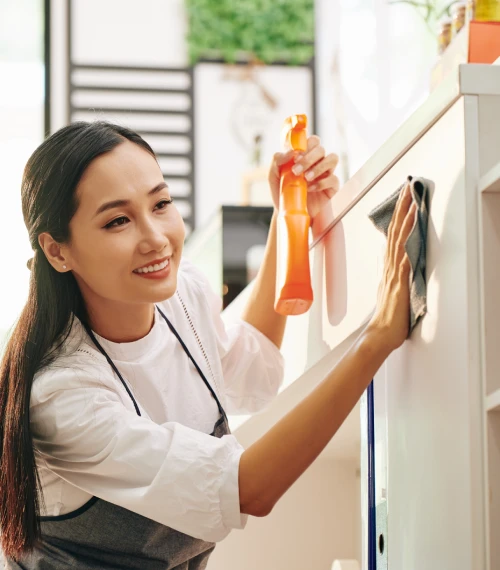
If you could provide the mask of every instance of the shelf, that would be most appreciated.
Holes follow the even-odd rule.
[[[500,389],[492,393],[487,396],[485,400],[485,407],[487,412],[491,412],[495,411],[500,412]]]
[[[500,161],[488,172],[482,177],[479,182],[479,190],[481,193],[485,193],[500,192]]]

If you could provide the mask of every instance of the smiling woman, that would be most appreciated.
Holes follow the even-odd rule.
[[[0,368],[0,537],[9,570],[127,568],[182,570],[203,570],[216,543],[234,529],[244,529],[248,515],[266,516],[285,492],[316,459],[353,408],[385,357],[403,342],[409,330],[409,264],[403,247],[416,218],[408,190],[402,193],[389,236],[386,276],[372,321],[345,357],[303,402],[245,451],[230,433],[227,414],[252,414],[262,410],[276,397],[284,376],[280,350],[286,319],[273,310],[276,277],[277,225],[274,214],[263,260],[241,319],[227,328],[220,317],[221,299],[211,291],[206,278],[182,257],[185,231],[151,147],[138,135],[126,128],[102,122],[78,123],[62,128],[42,143],[27,162],[22,185],[22,210],[34,253],[28,299],[8,344]],[[308,210],[313,219],[337,189],[336,156],[327,154],[314,134],[303,153],[275,153],[269,172],[269,187],[274,204],[278,204],[281,166],[293,160],[308,182]]]
[[[48,231],[39,232],[37,248],[41,248],[53,268],[64,273],[71,273],[78,286],[96,331],[114,342],[130,342],[142,337],[151,329],[153,317],[153,304],[171,297],[177,287],[177,273],[182,252],[185,233],[183,220],[172,201],[168,189],[153,153],[147,146],[119,137],[132,136],[128,131],[115,132],[119,143],[115,148],[93,159],[79,181],[75,196],[78,207],[69,224],[69,239],[64,243],[57,242]],[[154,265],[168,260],[168,264],[162,271],[154,272]],[[153,271],[137,273],[136,269],[151,266]],[[71,129],[85,129],[80,124]],[[112,133],[111,127],[103,125],[102,129],[109,129]]]
[[[59,130],[38,147],[25,168],[22,190],[23,215],[34,253],[28,301],[8,343],[0,371],[0,522],[2,547],[8,557],[8,568],[76,567],[89,568],[111,555],[114,567],[123,567],[130,547],[142,553],[136,567],[156,567],[159,555],[166,565],[175,546],[182,543],[181,560],[194,560],[192,568],[203,568],[216,540],[220,540],[231,528],[244,526],[238,495],[238,463],[242,450],[234,438],[219,439],[229,433],[225,410],[256,411],[276,394],[283,375],[279,349],[253,326],[240,324],[232,332],[224,330],[219,316],[220,300],[209,290],[203,277],[191,265],[181,261],[185,232],[183,220],[174,205],[153,151],[139,135],[125,128],[102,122],[79,122]],[[104,524],[101,538],[91,546],[86,541],[89,529]],[[221,381],[228,368],[234,380],[231,389],[222,390]],[[119,541],[108,532],[117,523],[126,528]],[[245,397],[247,377],[257,378],[251,392]],[[159,537],[163,545],[160,554],[155,544]],[[151,542],[151,552],[143,550]]]

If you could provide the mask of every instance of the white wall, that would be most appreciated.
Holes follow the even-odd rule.
[[[185,39],[187,24],[183,0],[106,0],[73,0],[73,15],[78,24],[74,29],[73,40],[73,54],[75,62],[83,64],[88,62],[112,65],[132,65],[170,67],[188,65]]]
[[[31,0],[21,0],[17,2],[0,2],[0,175],[0,246],[2,263],[0,270],[0,355],[3,347],[4,335],[12,326],[27,298],[29,277],[26,263],[32,254],[22,215],[20,190],[23,170],[30,155],[43,139],[44,113],[44,83],[43,46],[40,40],[43,36],[42,21],[42,2]]]
[[[356,474],[356,462],[346,462],[323,459],[314,463],[285,495],[267,518],[250,518],[244,531],[234,531],[222,542],[218,544],[208,564],[208,570],[330,570],[335,558],[360,558],[359,537],[360,504],[359,478]]]
[[[326,147],[346,157],[349,164],[349,177],[353,175],[377,149],[420,104],[428,94],[431,68],[436,58],[438,40],[412,5],[404,3],[389,5],[388,0],[316,0],[316,61],[318,81],[318,131]],[[345,182],[345,173],[341,166],[338,171]],[[337,75],[333,72],[337,65]]]
[[[225,65],[202,63],[196,66],[195,75],[196,212],[198,225],[203,225],[220,204],[240,204],[242,200],[243,174],[252,168],[250,162],[251,150],[244,146],[245,137],[249,137],[255,127],[252,122],[260,121],[262,125],[263,140],[262,151],[262,164],[268,167],[274,153],[281,150],[280,136],[284,119],[290,114],[305,113],[312,117],[312,93],[310,87],[311,74],[309,68],[265,67],[255,72],[258,80],[275,100],[277,105],[275,109],[267,108],[253,83],[239,79],[237,72],[231,73]]]

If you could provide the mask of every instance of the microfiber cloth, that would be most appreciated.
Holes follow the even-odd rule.
[[[426,298],[426,247],[428,227],[428,220],[429,182],[422,178],[413,178],[409,175],[408,179],[413,200],[417,206],[417,217],[416,222],[407,240],[405,247],[411,266],[410,309],[410,324],[409,335],[427,311]],[[371,212],[369,217],[376,227],[387,236],[388,230],[400,193],[405,188],[406,182],[393,194]]]

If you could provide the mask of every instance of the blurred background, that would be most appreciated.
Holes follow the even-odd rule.
[[[0,166],[2,174],[0,224],[3,258],[0,303],[0,339],[11,326],[25,302],[29,276],[26,264],[31,252],[20,209],[20,183],[25,162],[46,135],[75,120],[107,119],[136,128],[152,145],[191,235],[185,252],[207,272],[215,289],[223,294],[225,306],[240,292],[258,267],[270,217],[270,201],[266,183],[267,169],[273,153],[279,150],[282,120],[291,113],[307,113],[311,131],[320,135],[327,150],[341,155],[338,176],[345,182],[428,95],[430,71],[437,55],[437,23],[449,10],[450,2],[363,0],[145,0],[0,0]]]

